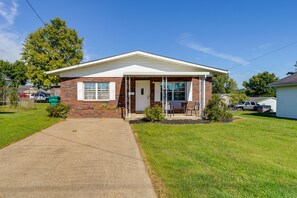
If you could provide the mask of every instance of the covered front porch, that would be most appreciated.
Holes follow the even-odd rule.
[[[144,113],[145,108],[157,105],[161,106],[166,119],[200,119],[207,100],[207,95],[206,91],[211,94],[211,90],[207,91],[207,87],[212,87],[206,85],[212,82],[209,77],[209,72],[171,72],[149,73],[144,73],[130,72],[128,73],[124,73],[125,93],[125,110],[124,115],[125,119],[140,118],[144,116],[143,111]],[[187,110],[198,106],[198,109],[195,109],[195,114],[192,110],[192,115]],[[172,105],[174,108],[172,113]]]

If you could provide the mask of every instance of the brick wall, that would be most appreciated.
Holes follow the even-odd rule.
[[[212,96],[212,79],[213,78],[209,77],[205,79],[207,80],[205,81],[206,85],[205,84],[206,88],[206,95],[205,93],[206,101],[206,106],[209,100]]]
[[[84,77],[80,78],[60,78],[60,90],[61,102],[65,104],[70,105],[70,111],[68,117],[103,117],[110,118],[108,117],[121,118],[122,116],[122,112],[121,108],[117,108],[120,101],[124,106],[125,92],[124,83],[124,79],[119,77],[115,78],[88,77]],[[116,82],[116,100],[108,101],[77,101],[77,82]],[[111,110],[104,109],[100,109],[102,104],[106,104]]]
[[[111,109],[113,110],[100,109],[101,104],[105,104],[109,107],[117,107],[125,105],[125,83],[124,78],[118,77],[110,77],[106,78],[100,77],[84,77],[80,78],[61,78],[60,83],[61,91],[60,89],[61,102],[65,104],[70,105],[71,109],[69,113],[69,117],[117,117],[119,118],[123,116],[123,109],[121,108]],[[116,82],[116,100],[110,101],[77,101],[77,82]],[[135,111],[135,86],[135,80],[150,80],[150,90],[151,94],[150,101],[151,106],[158,104],[162,104],[159,102],[155,102],[154,94],[155,90],[154,82],[161,82],[163,78],[159,77],[154,78],[131,78],[131,92],[134,92],[134,96],[131,96],[131,112],[134,113]],[[200,102],[199,97],[200,81],[198,77],[168,77],[168,82],[175,82],[179,81],[183,82],[192,81],[193,91],[193,97],[191,102],[187,104],[192,105],[196,102]],[[211,98],[212,92],[212,85],[211,78],[206,78],[206,102]]]

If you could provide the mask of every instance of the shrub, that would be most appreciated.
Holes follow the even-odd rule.
[[[56,104],[58,105],[50,106],[46,109],[48,113],[49,118],[50,117],[54,117],[58,118],[58,117],[62,118],[66,118],[67,116],[67,114],[70,108],[68,105],[60,104]]]
[[[231,119],[233,116],[233,114],[229,112],[228,113],[228,108],[227,106],[218,95],[213,95],[211,99],[209,101],[204,111],[204,114],[207,119],[213,122],[219,122],[223,120],[224,119]]]
[[[157,106],[153,107],[147,107],[144,112],[145,116],[145,119],[150,122],[160,121],[164,119],[164,114],[163,116],[162,108],[160,106]]]
[[[16,89],[9,89],[8,94],[8,98],[10,106],[13,106],[11,107],[17,108],[18,104],[18,94]]]

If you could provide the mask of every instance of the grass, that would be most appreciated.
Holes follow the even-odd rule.
[[[42,130],[60,121],[60,119],[56,118],[49,118],[45,109],[49,104],[43,104],[39,103],[41,104],[36,104],[36,108],[32,110],[17,110],[12,108],[4,107],[0,107],[0,149],[6,146],[22,139],[33,134]]]
[[[153,181],[161,180],[166,187],[166,197],[297,197],[297,120],[292,120],[280,119],[269,116],[262,116],[249,112],[235,112],[243,118],[232,123],[223,123],[192,125],[183,125],[139,124],[132,125],[134,132],[151,170],[153,175]],[[163,188],[157,183],[154,184],[161,197],[164,197]]]

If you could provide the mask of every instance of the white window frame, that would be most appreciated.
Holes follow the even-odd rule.
[[[169,83],[172,84],[172,91],[171,89],[172,96],[172,100],[169,101],[180,101],[182,102],[187,101],[187,82],[181,81],[173,81],[175,82],[169,81],[171,82],[167,82],[168,85]],[[184,83],[185,85],[185,100],[174,100],[174,91],[175,93],[174,88],[175,83]],[[160,84],[161,95],[160,93],[160,100],[162,96],[162,90],[161,85],[162,87],[162,81]],[[167,91],[168,93],[171,91]],[[178,92],[180,92],[179,90]],[[167,90],[167,87],[166,88]],[[164,91],[165,93],[165,90]]]
[[[83,88],[84,97],[84,101],[110,101],[110,93],[109,95],[110,89],[110,82],[84,82],[83,85],[84,85]],[[95,99],[86,99],[85,96],[86,95],[85,92],[85,83],[94,83],[95,85]],[[98,84],[99,84],[102,83],[108,84],[108,99],[98,99]]]

